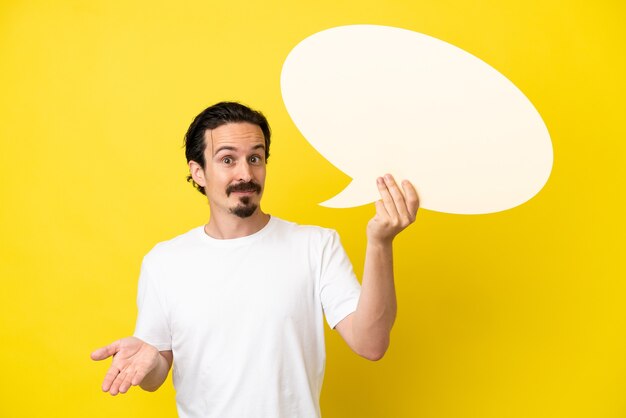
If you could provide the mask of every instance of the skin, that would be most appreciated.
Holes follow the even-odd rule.
[[[159,351],[154,347],[135,337],[127,337],[112,343],[91,353],[91,358],[97,362],[113,356],[113,361],[105,376],[102,386],[102,390],[114,396],[120,393],[125,393],[133,386],[140,385],[144,390],[153,391],[159,388],[166,378],[173,361],[172,351]]]
[[[260,207],[266,176],[265,145],[263,133],[258,126],[247,123],[230,123],[205,132],[205,168],[193,160],[189,162],[189,170],[195,182],[204,187],[209,202],[211,214],[209,221],[205,226],[205,232],[215,239],[231,239],[250,235],[262,229],[271,218]],[[394,282],[392,244],[395,236],[414,222],[419,205],[418,195],[413,186],[407,181],[397,184],[390,174],[376,179],[381,198],[376,204],[376,214],[367,224],[367,245],[360,297],[356,311],[349,315],[336,325],[336,329],[354,352],[367,359],[377,360],[383,357],[389,345],[391,331],[396,315],[396,299]],[[101,388],[112,395],[127,392],[131,386],[139,385],[145,390],[154,391],[165,381],[173,361],[172,351],[161,351],[135,337],[126,337],[91,353],[92,360],[103,360],[112,356],[113,360]],[[261,191],[239,191],[228,194],[226,190],[231,186],[251,182],[261,186]],[[242,206],[256,205],[256,209],[249,217],[241,217],[234,214],[233,209]]]
[[[206,163],[204,168],[194,161],[189,162],[190,173],[195,182],[204,187],[209,203],[211,214],[209,221],[205,227],[205,231],[209,236],[219,239],[231,239],[250,235],[260,230],[269,222],[270,216],[261,210],[260,205],[266,179],[265,143],[262,130],[256,125],[248,123],[230,123],[206,132],[205,137],[206,150],[204,154]],[[238,205],[243,197],[247,197],[251,203],[257,205],[258,209],[249,218],[240,218],[232,214],[231,210]],[[236,192],[227,197],[225,191],[228,186],[251,181],[261,186],[261,192]]]
[[[367,244],[360,298],[356,310],[337,324],[336,329],[353,351],[365,358],[375,361],[383,357],[389,345],[391,330],[395,320],[397,309],[394,281],[392,244],[395,236],[414,222],[419,205],[418,195],[409,181],[402,181],[402,190],[396,183],[391,175],[387,174],[377,179],[377,185],[382,199],[376,202],[376,214],[367,224]]]

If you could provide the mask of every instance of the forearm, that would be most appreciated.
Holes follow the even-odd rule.
[[[394,237],[413,222],[419,206],[419,202],[416,190],[409,181],[402,181],[402,192],[391,175],[387,174],[377,179],[377,186],[382,198],[375,203],[377,213],[369,222],[367,228],[368,241],[360,296],[356,311],[342,320],[336,327],[351,348],[360,355],[371,360],[378,360],[384,355],[389,345],[390,333],[395,320],[397,308],[393,271],[393,257],[392,244]]]
[[[163,383],[166,379],[170,369],[172,360],[171,359],[171,351],[167,352],[159,352],[158,360],[158,364],[151,372],[146,375],[139,385],[143,390],[150,391],[156,391]]]
[[[361,294],[357,308],[353,318],[352,327],[354,342],[360,355],[372,359],[378,359],[382,357],[388,347],[390,333],[396,317],[397,306],[393,273],[393,263],[392,242],[373,242],[369,239],[366,252]]]

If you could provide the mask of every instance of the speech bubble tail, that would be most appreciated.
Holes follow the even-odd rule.
[[[321,206],[332,208],[349,208],[364,205],[378,200],[380,196],[376,187],[375,179],[353,179],[353,181],[341,192],[330,199],[318,204]]]

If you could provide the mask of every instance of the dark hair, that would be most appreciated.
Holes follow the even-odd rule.
[[[221,102],[207,108],[197,115],[189,127],[184,140],[186,151],[187,162],[194,161],[199,164],[204,169],[206,164],[204,156],[206,145],[204,138],[205,132],[229,123],[247,122],[259,126],[263,133],[265,141],[265,160],[268,160],[269,154],[271,131],[267,120],[263,114],[237,102]],[[192,183],[195,188],[203,194],[205,194],[205,188],[195,183],[191,175],[187,175],[187,181]]]

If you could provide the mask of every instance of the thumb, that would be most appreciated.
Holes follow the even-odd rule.
[[[104,347],[100,348],[96,350],[91,353],[91,359],[97,361],[103,360],[107,358],[116,354],[119,350],[119,340]]]

